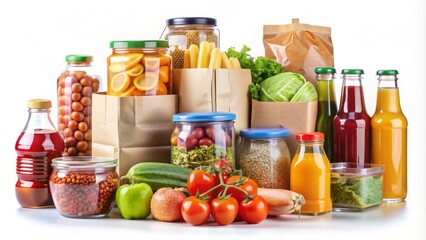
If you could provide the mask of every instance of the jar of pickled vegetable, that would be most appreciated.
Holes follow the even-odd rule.
[[[175,128],[171,137],[172,153],[172,163],[187,168],[194,168],[211,165],[220,159],[226,159],[234,166],[235,135],[234,122],[237,116],[233,113],[221,112],[191,112],[187,113],[181,113],[173,115],[173,122],[175,122]]]
[[[172,94],[172,68],[171,57],[167,54],[168,42],[163,40],[149,40],[145,41],[113,41],[109,43],[112,50],[112,54],[108,58],[107,62],[108,66],[108,95],[119,96],[137,96],[160,95]]]
[[[175,69],[183,68],[184,50],[189,49],[190,45],[194,44],[200,46],[201,41],[206,41],[212,43],[214,43],[216,47],[219,47],[219,41],[220,31],[216,28],[217,24],[216,19],[212,18],[200,17],[187,17],[183,18],[174,18],[166,20],[165,39],[169,41],[170,48],[169,51],[170,54],[173,58],[173,65]]]

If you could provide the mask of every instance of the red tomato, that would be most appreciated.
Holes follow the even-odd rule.
[[[196,195],[197,193],[201,194],[209,190],[215,186],[215,181],[212,175],[202,170],[193,170],[188,177],[187,182],[187,188],[189,192],[193,195]],[[211,200],[214,193],[215,192],[211,192],[205,197],[209,197],[209,200]]]
[[[220,170],[223,170],[228,173],[232,172],[232,163],[228,160],[224,158],[220,158],[222,159],[217,160],[214,165],[214,166]]]
[[[268,212],[268,204],[264,198],[260,196],[255,196],[253,199],[247,202],[241,202],[239,206],[239,214],[244,221],[251,224],[256,224],[261,222],[265,219],[266,219]]]
[[[183,218],[186,222],[191,224],[194,225],[200,225],[207,222],[208,219],[210,215],[210,207],[208,203],[194,196],[190,196],[190,197],[185,198],[181,206],[181,213]]]
[[[212,216],[216,223],[220,225],[227,225],[233,222],[235,219],[238,213],[238,203],[236,199],[232,197],[230,197],[222,200],[218,198],[213,199],[211,203],[211,212]]]
[[[245,190],[249,195],[257,196],[258,188],[257,184],[253,180],[246,177],[243,177],[243,179],[247,179],[243,184],[238,186],[238,188]],[[232,194],[232,198],[233,196],[239,203],[246,199],[244,193],[236,189],[230,188],[228,188],[227,194]],[[240,178],[240,176],[231,176],[226,182],[226,184],[233,185],[237,183]]]

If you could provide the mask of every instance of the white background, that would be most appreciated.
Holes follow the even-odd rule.
[[[123,0],[109,1],[56,1],[6,0],[0,2],[0,42],[1,122],[0,145],[2,165],[0,169],[2,224],[0,234],[2,240],[7,233],[19,239],[52,239],[87,238],[95,236],[118,239],[130,237],[142,239],[165,235],[169,238],[186,238],[204,235],[226,238],[256,238],[264,239],[271,235],[284,239],[288,237],[303,239],[370,239],[375,238],[400,239],[408,237],[412,239],[425,239],[426,166],[425,145],[426,101],[425,97],[426,67],[426,0],[400,0],[310,1],[306,0],[284,1],[233,1],[227,0],[205,1],[129,1]],[[395,206],[384,206],[362,213],[342,214],[334,213],[318,217],[303,217],[299,220],[293,216],[271,219],[259,225],[236,224],[225,227],[191,227],[184,223],[170,224],[153,221],[126,221],[118,218],[117,213],[113,212],[110,219],[88,220],[67,219],[58,215],[55,209],[43,210],[21,209],[15,200],[14,185],[16,180],[14,144],[27,119],[26,100],[33,98],[49,98],[56,104],[56,78],[65,67],[65,55],[79,53],[94,55],[98,72],[106,79],[106,59],[110,53],[109,44],[110,40],[157,39],[165,26],[165,19],[183,16],[204,16],[218,18],[218,27],[221,31],[221,50],[235,45],[239,50],[244,43],[251,47],[253,56],[263,55],[262,24],[285,24],[297,16],[304,23],[331,27],[335,53],[335,65],[339,73],[342,68],[363,68],[366,73],[363,81],[368,113],[374,114],[377,83],[375,73],[377,69],[396,68],[400,73],[400,85],[402,107],[409,121],[409,192],[406,204]],[[341,79],[336,80],[336,93],[339,100]],[[52,110],[52,117],[56,123],[56,109]]]

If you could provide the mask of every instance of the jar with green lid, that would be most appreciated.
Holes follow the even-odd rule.
[[[174,18],[166,20],[166,27],[164,35],[165,39],[168,40],[170,47],[169,52],[173,59],[173,64],[174,68],[183,68],[184,50],[189,49],[190,45],[194,44],[200,47],[200,43],[203,41],[214,43],[216,47],[219,47],[219,42],[220,33],[216,26],[217,26],[217,20],[213,18],[201,17],[187,17],[183,18]]]
[[[108,95],[118,96],[122,97],[129,96],[137,96],[164,95],[172,93],[172,64],[171,57],[167,54],[168,42],[163,40],[145,40],[141,41],[110,41],[110,47],[113,53],[107,58],[108,70]]]
[[[288,147],[285,139],[290,135],[289,129],[283,128],[252,128],[250,129],[245,129],[240,131],[241,141],[237,149],[237,159],[236,163],[237,169],[242,170],[243,174],[254,180],[259,187],[268,188],[290,189],[290,171],[291,159]]]
[[[92,156],[92,142],[92,93],[100,90],[101,84],[100,77],[96,74],[92,65],[93,57],[89,55],[67,55],[65,59],[67,64],[65,69],[60,75],[57,80],[58,119],[58,128],[60,133],[64,139],[65,143],[65,149],[62,156]]]

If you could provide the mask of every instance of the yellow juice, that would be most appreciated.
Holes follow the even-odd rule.
[[[378,90],[376,111],[372,119],[371,125],[372,129],[372,162],[375,164],[381,164],[385,165],[383,180],[383,197],[385,201],[394,201],[396,202],[404,200],[407,194],[407,120],[402,111],[399,102],[399,93],[398,88],[379,88]]]
[[[318,152],[305,153],[302,154],[298,153],[294,156],[291,166],[290,179],[290,189],[303,195],[305,199],[305,205],[301,207],[301,212],[307,214],[317,214],[331,211],[332,207],[332,202],[330,196],[330,164],[328,158],[324,155]]]

